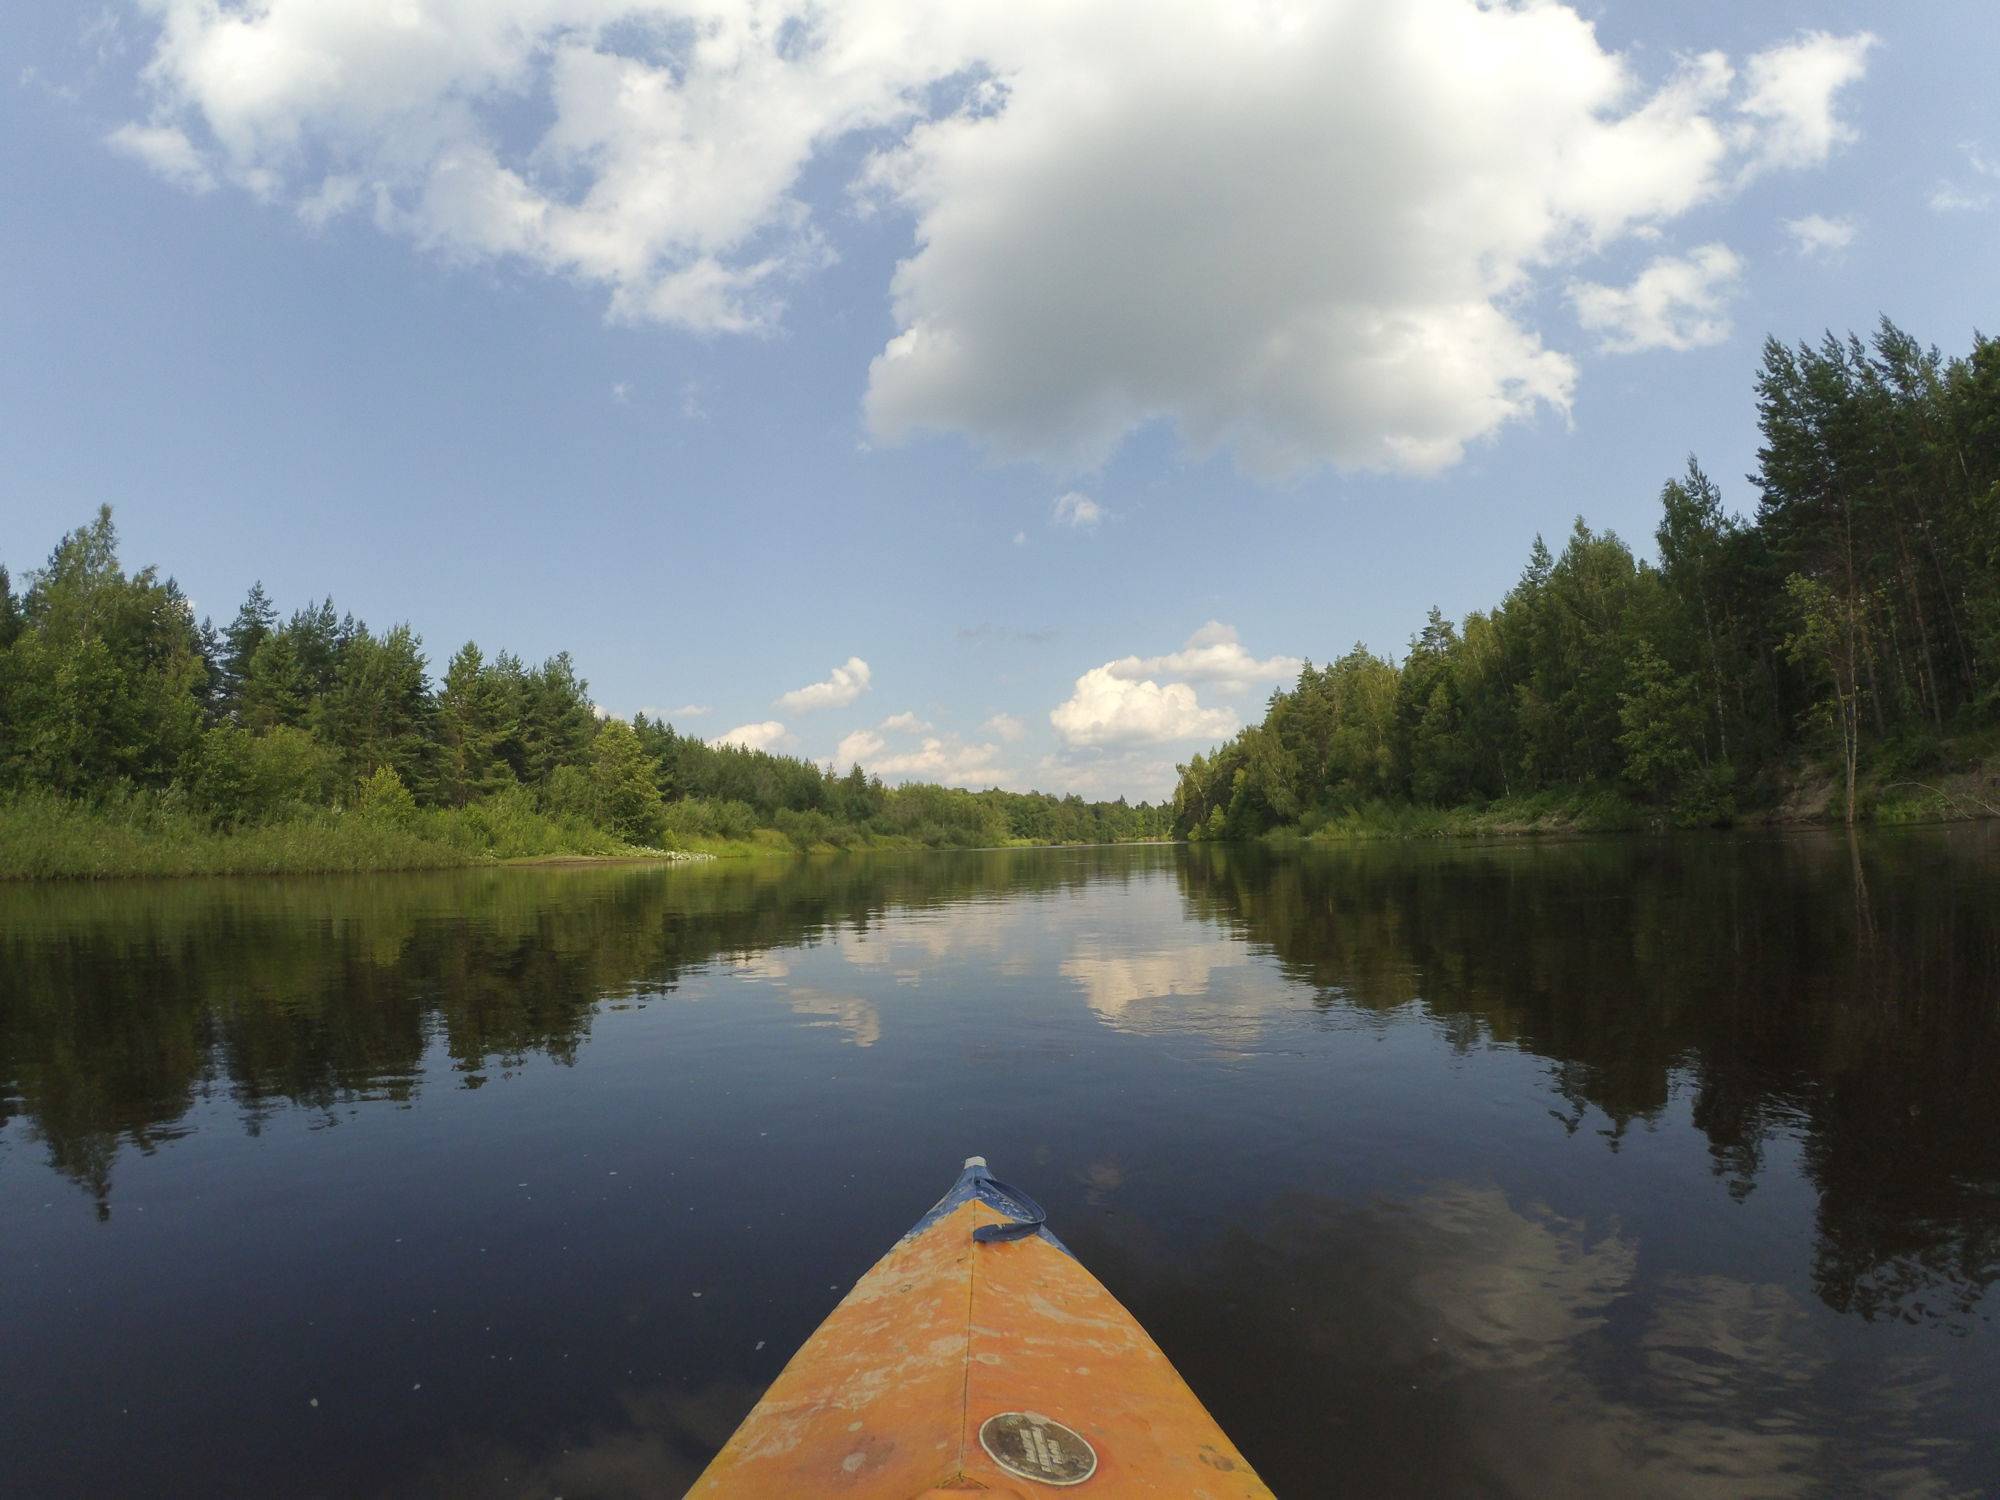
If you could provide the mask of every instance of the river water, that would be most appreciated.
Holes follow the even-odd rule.
[[[1280,1495],[1974,1495],[2000,1486],[2000,894],[2000,830],[1370,847],[1295,854],[1217,847],[1050,850],[304,880],[0,888],[0,1472],[15,1495],[652,1496],[678,1494],[822,1315],[977,1153],[1048,1206],[1053,1226],[1145,1325]]]

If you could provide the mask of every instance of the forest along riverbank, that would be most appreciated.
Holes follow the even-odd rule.
[[[1494,607],[1453,620],[1434,607],[1399,661],[1358,644],[1272,697],[1264,720],[1183,767],[1174,800],[1176,833],[1237,840],[1282,827],[1307,835],[1374,828],[1476,832],[1542,827],[1718,826],[1771,820],[1930,821],[2000,812],[2000,342],[1976,334],[1970,354],[1948,358],[1884,320],[1871,336],[1790,347],[1770,339],[1755,381],[1760,444],[1754,510],[1739,516],[1695,460],[1661,489],[1655,563],[1579,517],[1558,551],[1535,537],[1519,580]]]
[[[60,541],[18,594],[0,566],[0,878],[349,872],[439,868],[526,857],[775,854],[869,848],[979,848],[1010,844],[1108,843],[1164,837],[1171,819],[1166,806],[916,783],[891,786],[867,772],[695,737],[641,712],[628,721],[601,716],[566,652],[533,666],[504,651],[490,657],[468,641],[433,682],[421,638],[404,624],[379,633],[324,599],[284,618],[257,584],[227,627],[196,618],[180,588],[154,566],[126,573],[109,507]]]

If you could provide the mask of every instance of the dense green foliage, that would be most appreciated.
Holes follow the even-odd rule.
[[[63,540],[17,595],[4,567],[0,577],[0,874],[33,875],[422,867],[482,857],[612,852],[623,848],[836,848],[874,844],[972,847],[1018,841],[1107,841],[1164,835],[1168,809],[922,785],[889,787],[855,767],[845,774],[796,758],[708,744],[640,715],[631,723],[599,717],[567,653],[534,665],[466,643],[433,683],[420,639],[406,624],[378,633],[325,600],[283,618],[258,584],[225,629],[199,623],[173,579],[121,568],[109,509]]]
[[[1836,766],[1835,805],[1851,819],[1865,794],[1856,784],[1864,760],[1880,784],[1948,772],[1953,744],[1988,742],[2000,713],[2000,341],[1977,336],[1969,356],[1947,360],[1884,320],[1871,341],[1828,337],[1816,348],[1767,343],[1757,386],[1762,442],[1755,518],[1738,520],[1695,460],[1662,490],[1656,564],[1579,519],[1558,555],[1537,538],[1520,581],[1495,608],[1452,622],[1435,609],[1399,664],[1359,646],[1325,666],[1307,665],[1292,688],[1273,695],[1264,721],[1183,767],[1174,802],[1175,831],[1196,837],[1247,837],[1290,825],[1309,833],[1355,821],[1395,824],[1399,808],[1468,807],[1569,793],[1630,800],[1642,815],[1690,825],[1728,822],[1740,807],[1772,806],[1815,765]]]

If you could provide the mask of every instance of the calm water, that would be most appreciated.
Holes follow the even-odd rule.
[[[1280,1494],[1764,1495],[2000,1492],[2000,921],[2000,829],[1873,836],[1376,848],[1286,858],[1235,850],[1079,850],[337,880],[0,889],[0,1465],[18,1495],[675,1495],[805,1335],[975,1151],[1046,1202],[1058,1231],[1141,1318]]]

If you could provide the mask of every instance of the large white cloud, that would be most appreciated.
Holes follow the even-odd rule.
[[[1178,651],[1152,656],[1127,655],[1091,669],[1075,679],[1071,694],[1048,715],[1063,752],[1045,767],[1067,771],[1066,783],[1102,784],[1102,773],[1115,769],[1129,772],[1145,759],[1140,747],[1225,738],[1235,733],[1240,723],[1232,709],[1202,705],[1194,683],[1212,684],[1225,693],[1238,692],[1260,682],[1288,680],[1304,665],[1299,658],[1281,655],[1259,660],[1245,649],[1234,627],[1212,619],[1195,631]],[[1134,764],[1113,769],[1109,761],[1121,756]],[[1143,779],[1150,785],[1158,768],[1149,764]]]
[[[850,657],[845,663],[834,668],[826,679],[783,694],[776,700],[778,706],[792,712],[808,711],[830,707],[842,707],[852,703],[870,688],[872,673],[867,662],[858,657]]]
[[[771,328],[790,285],[831,257],[830,219],[801,196],[804,169],[845,138],[875,143],[862,200],[909,213],[916,242],[892,286],[897,332],[870,370],[866,415],[880,439],[936,428],[1066,467],[1097,463],[1142,423],[1171,420],[1195,450],[1232,447],[1251,468],[1282,473],[1321,464],[1433,470],[1510,422],[1569,403],[1578,370],[1528,319],[1526,292],[1773,169],[1814,166],[1853,134],[1836,101],[1864,69],[1870,38],[1805,34],[1736,65],[1710,52],[1646,79],[1568,5],[1542,0],[1282,0],[1246,7],[1181,0],[859,0],[832,7],[796,0],[143,0],[155,28],[144,117],[114,134],[115,144],[189,187],[227,180],[316,221],[355,212],[452,258],[509,260],[603,287],[614,316],[714,332]]]
[[[1239,723],[1230,710],[1201,707],[1194,689],[1186,684],[1120,677],[1110,665],[1091,669],[1076,680],[1071,696],[1051,711],[1050,722],[1066,746],[1099,747],[1224,738],[1234,733]]]
[[[922,86],[954,68],[960,50],[894,11],[747,0],[263,0],[241,7],[204,0],[144,0],[160,29],[146,77],[154,92],[154,129],[199,122],[218,170],[258,194],[296,203],[309,218],[351,207],[448,255],[516,260],[606,286],[614,315],[723,332],[767,327],[780,311],[785,283],[827,259],[823,237],[793,193],[799,175],[822,142],[907,118]]]
[[[1721,55],[1695,57],[1650,90],[1573,9],[1558,4],[1356,0],[1302,5],[1206,5],[1072,6],[1032,27],[998,65],[991,96],[947,118],[925,121],[876,159],[875,182],[917,216],[918,252],[895,277],[897,335],[873,365],[867,410],[879,438],[936,428],[973,434],[999,453],[1083,467],[1103,461],[1136,426],[1170,419],[1197,452],[1228,446],[1252,469],[1285,474],[1318,465],[1435,470],[1511,421],[1569,405],[1578,370],[1525,321],[1522,297],[1542,277],[1731,191],[1764,167],[1809,165],[1842,140],[1832,99],[1859,66],[1866,42],[1818,38],[1753,58],[1745,86]]]
[[[1212,619],[1192,634],[1180,651],[1153,657],[1126,656],[1105,666],[1113,676],[1134,680],[1158,676],[1215,682],[1231,689],[1268,681],[1288,681],[1296,677],[1304,666],[1301,658],[1279,655],[1261,661],[1247,653],[1233,627]]]

